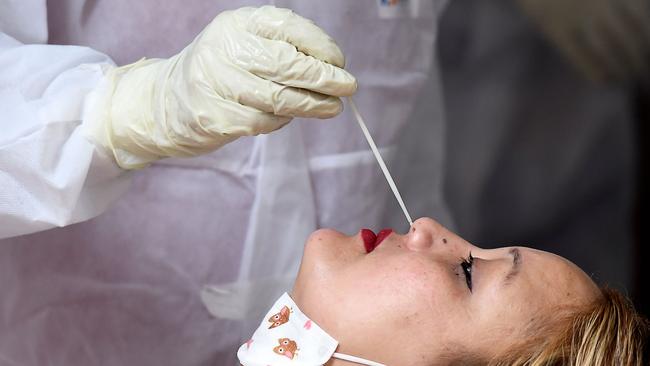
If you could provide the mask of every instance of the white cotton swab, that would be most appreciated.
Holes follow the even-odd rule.
[[[377,147],[369,132],[367,127],[356,105],[350,96],[347,100],[352,108],[352,111],[374,155],[389,185],[401,208],[410,226],[414,225],[413,224],[412,220],[400,194],[392,177],[384,161],[381,156]]]

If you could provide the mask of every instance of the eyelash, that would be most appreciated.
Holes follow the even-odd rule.
[[[472,289],[472,269],[474,258],[470,252],[467,258],[463,258],[461,263],[460,265],[461,267],[466,280],[467,286],[471,293]]]

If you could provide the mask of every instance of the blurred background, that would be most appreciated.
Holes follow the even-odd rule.
[[[585,270],[599,284],[617,288],[630,296],[639,310],[648,317],[650,310],[644,264],[649,258],[647,245],[648,229],[644,219],[647,205],[647,146],[649,110],[648,80],[650,61],[650,3],[642,0],[606,1],[452,0],[440,19],[437,49],[438,70],[433,69],[401,138],[397,160],[422,164],[419,160],[428,159],[425,146],[433,134],[445,134],[444,179],[443,195],[451,217],[433,216],[474,244],[488,248],[510,245],[523,245],[552,252],[568,258]],[[420,183],[412,168],[396,166],[395,170],[400,188],[412,193]],[[444,100],[444,130],[432,123],[425,125],[422,121],[432,120],[440,112],[431,100]],[[388,224],[394,227],[403,221],[397,203],[387,208]],[[418,202],[408,195],[405,202],[418,213]]]
[[[647,316],[650,312],[644,264],[649,259],[647,246],[648,228],[644,220],[647,204],[647,124],[650,117],[647,77],[650,66],[648,31],[625,9],[598,8],[603,1],[586,2],[574,18],[561,19],[570,10],[555,1],[547,1],[547,9],[537,9],[532,1],[492,0],[456,0],[450,2],[440,24],[438,49],[447,127],[445,195],[457,231],[469,240],[481,246],[524,245],[554,252],[574,261],[598,281],[623,290],[631,296],[639,309]],[[420,105],[413,118],[423,118],[427,108]],[[640,19],[648,24],[648,13],[639,12]],[[619,3],[634,8],[636,2],[623,0]]]

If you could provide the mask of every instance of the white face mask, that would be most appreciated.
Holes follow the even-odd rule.
[[[338,342],[300,311],[298,307],[286,292],[276,302],[263,320],[260,326],[255,332],[252,338],[240,347],[237,354],[240,362],[243,366],[321,366],[331,359],[339,359],[370,366],[386,366],[382,364],[335,352],[338,346]]]

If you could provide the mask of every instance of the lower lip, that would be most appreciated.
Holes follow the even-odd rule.
[[[377,237],[373,231],[369,229],[362,229],[360,233],[361,236],[363,240],[366,253],[370,253],[374,249],[376,245],[375,244]]]
[[[360,233],[364,243],[364,247],[367,253],[371,252],[384,241],[387,237],[391,235],[393,231],[392,229],[385,229],[381,230],[377,235],[372,230],[368,229],[362,229]]]

